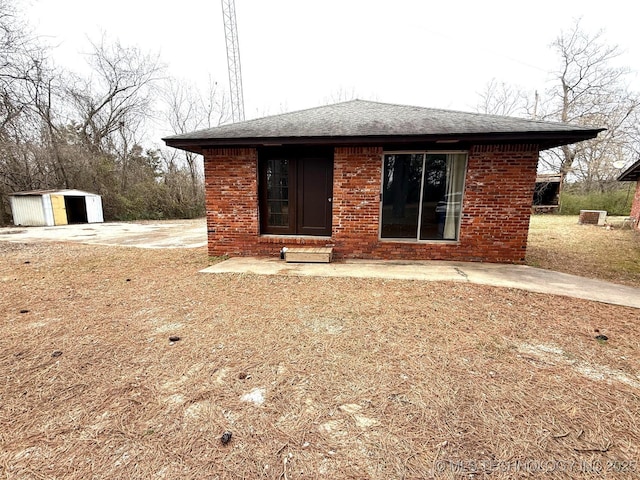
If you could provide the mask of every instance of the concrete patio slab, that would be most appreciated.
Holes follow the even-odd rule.
[[[128,246],[142,248],[194,248],[206,246],[206,224],[204,219],[188,220],[157,221],[149,222],[114,222],[37,227],[16,227],[0,228],[0,241],[25,243],[38,242],[74,242],[88,244]]]
[[[533,292],[565,296],[636,308],[640,308],[640,289],[588,278],[521,265],[433,261],[414,261],[408,262],[364,260],[353,260],[328,264],[288,263],[274,258],[234,257],[211,266],[200,272],[207,273],[228,273],[333,277],[374,278],[431,281],[453,281],[474,283],[500,287],[521,289]]]

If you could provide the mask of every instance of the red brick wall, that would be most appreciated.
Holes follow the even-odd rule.
[[[253,249],[259,234],[257,178],[257,153],[255,149],[212,149],[204,151],[205,183],[205,196],[207,216],[208,248],[209,255],[214,256],[228,255],[233,256],[247,255]]]
[[[638,180],[636,184],[635,196],[633,201],[630,216],[631,217],[637,220],[635,225],[637,229],[640,229],[640,180]]]
[[[526,246],[538,160],[538,145],[488,145],[473,147],[469,153],[468,168],[465,184],[460,239],[460,247],[470,259],[476,258],[494,262],[517,263],[525,262]]]
[[[333,231],[331,240],[299,237],[259,236],[257,188],[257,155],[254,149],[218,149],[205,152],[206,195],[209,236],[209,251],[211,255],[277,255],[282,246],[311,245],[333,245],[335,256],[341,258],[417,259],[456,260],[520,263],[524,261],[532,200],[538,157],[537,145],[493,145],[472,147],[469,153],[459,242],[440,242],[418,243],[378,240],[380,205],[379,200],[383,149],[378,147],[337,147],[334,153]]]
[[[335,255],[339,257],[360,258],[369,258],[376,257],[375,251],[378,245],[382,164],[383,149],[379,147],[346,147],[334,149],[334,156],[333,225],[332,230],[335,243]]]

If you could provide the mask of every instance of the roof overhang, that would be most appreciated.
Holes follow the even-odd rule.
[[[209,138],[187,139],[175,137],[167,137],[162,139],[168,146],[200,154],[206,149],[215,148],[253,148],[275,146],[382,146],[387,149],[392,148],[409,148],[413,146],[427,146],[431,148],[442,148],[465,149],[473,145],[492,144],[536,144],[540,150],[544,150],[594,138],[603,128],[569,131],[470,133],[459,134],[370,136],[293,137],[259,137],[237,138]]]
[[[636,181],[640,180],[640,160],[636,162],[628,168],[618,177],[617,181]]]

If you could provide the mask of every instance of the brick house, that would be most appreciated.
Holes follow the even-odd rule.
[[[631,181],[636,182],[636,186],[635,193],[631,209],[630,217],[632,218],[636,229],[640,229],[640,159],[627,169],[618,177],[618,181]]]
[[[282,246],[332,246],[336,258],[355,258],[477,261],[519,263],[524,261],[539,151],[595,137],[600,130],[564,124],[356,100],[252,120],[165,138],[166,145],[204,155],[208,245],[210,255],[251,256],[277,256]]]

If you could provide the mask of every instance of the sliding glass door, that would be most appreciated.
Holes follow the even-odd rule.
[[[381,238],[415,240],[457,240],[461,214],[462,198],[466,168],[466,153],[443,153],[413,152],[411,153],[390,153],[384,155],[381,230]]]

